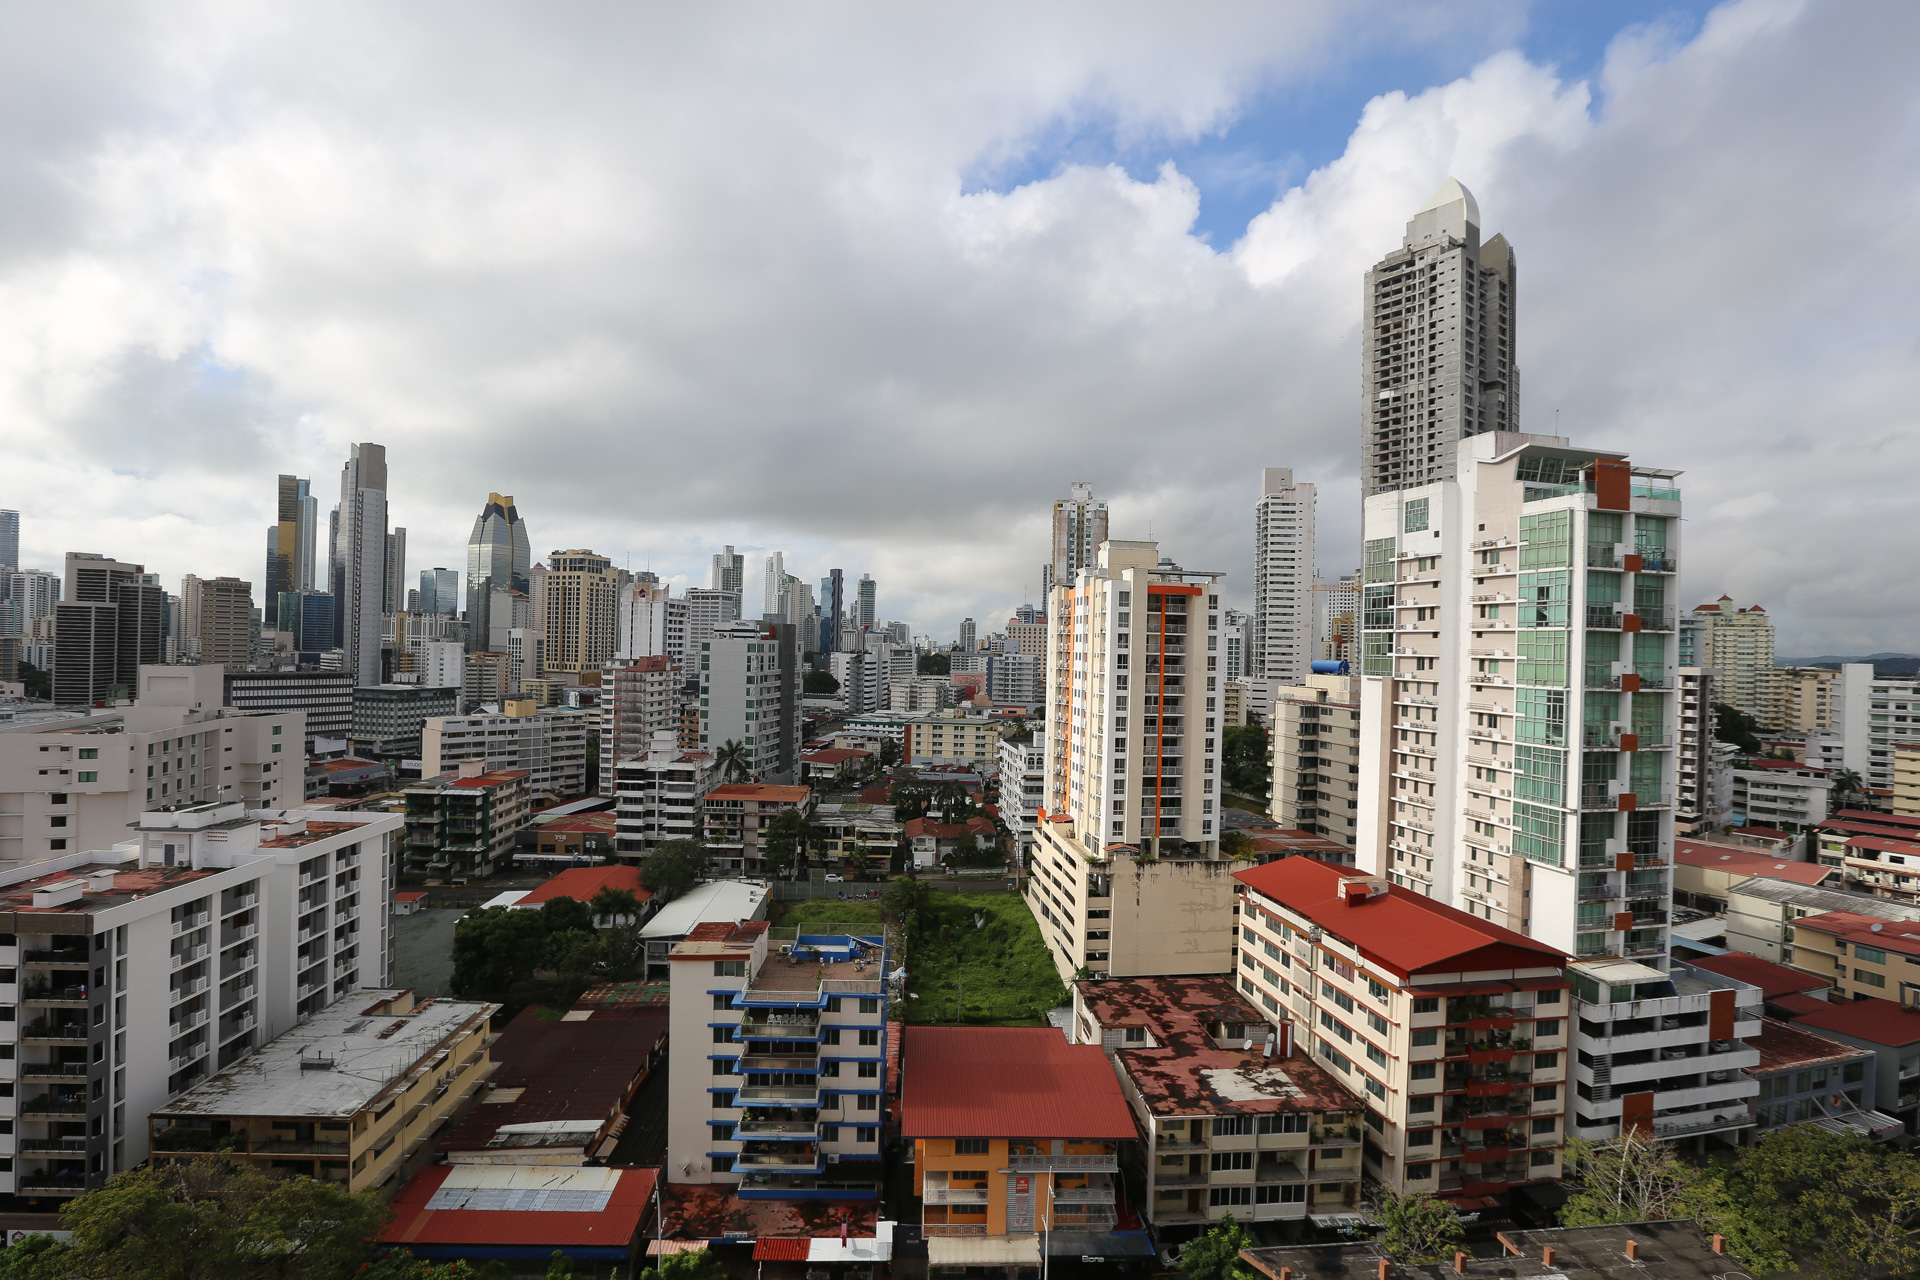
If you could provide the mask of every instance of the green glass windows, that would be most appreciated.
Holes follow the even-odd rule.
[[[1565,817],[1560,812],[1517,801],[1513,804],[1514,850],[1528,860],[1554,866],[1564,865]]]
[[[1516,744],[1514,751],[1516,773],[1515,796],[1556,805],[1564,803],[1566,760],[1566,751],[1554,748]],[[1521,805],[1515,801],[1516,816]]]
[[[1407,500],[1404,507],[1404,531],[1410,533],[1426,531],[1429,527],[1428,520],[1428,510],[1429,500],[1425,498]]]
[[[1519,603],[1517,613],[1519,627],[1567,627],[1570,573],[1564,570],[1549,572],[1520,573],[1519,578]]]
[[[1517,679],[1522,684],[1564,687],[1567,683],[1568,633],[1564,631],[1542,630],[1527,630],[1518,632],[1516,650],[1518,658]]]
[[[1567,696],[1565,690],[1523,688],[1516,691],[1517,741],[1565,746]]]
[[[1572,526],[1573,515],[1569,510],[1521,516],[1518,533],[1522,544],[1519,550],[1518,564],[1521,569],[1562,567],[1571,565]]]
[[[1389,538],[1367,540],[1364,547],[1364,582],[1393,582],[1395,575],[1393,562],[1398,539]]]

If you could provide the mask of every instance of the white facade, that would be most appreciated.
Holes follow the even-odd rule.
[[[1360,727],[1359,680],[1348,676],[1313,674],[1303,685],[1276,689],[1270,721],[1272,777],[1269,812],[1282,827],[1314,832],[1353,848],[1356,844],[1360,796]]]
[[[1826,772],[1785,761],[1752,761],[1747,768],[1729,767],[1731,811],[1741,825],[1767,826],[1798,833],[1825,820],[1829,816],[1834,782]]]
[[[678,667],[684,669],[686,662],[689,608],[687,600],[671,598],[669,586],[656,582],[636,581],[622,587],[619,594],[618,615],[619,646],[616,658],[666,656]]]
[[[687,658],[697,658],[703,645],[718,628],[741,617],[740,592],[695,588],[688,588],[684,594],[686,610],[686,630],[683,648],[683,667]]]
[[[741,743],[749,753],[751,779],[764,783],[787,784],[798,780],[800,735],[798,655],[795,630],[788,625],[737,621],[719,625],[699,649],[699,748],[716,754],[729,742]]]
[[[386,569],[388,562],[387,470],[384,446],[366,443],[354,444],[342,470],[335,543],[332,552],[332,577],[347,670],[354,674],[357,688],[378,685],[381,680],[381,626],[387,598]]]
[[[665,729],[655,732],[651,749],[642,755],[623,758],[612,768],[612,787],[608,792],[615,800],[615,851],[624,860],[637,860],[659,844],[669,840],[700,838],[704,799],[721,781],[710,753],[680,751],[673,730]]]
[[[1046,733],[1043,726],[1032,730],[1027,738],[1008,737],[1001,740],[999,752],[998,805],[1000,816],[1015,840],[1015,852],[1022,859],[1032,851],[1039,812],[1044,799]]]
[[[1684,665],[1677,668],[1678,722],[1676,753],[1675,821],[1678,835],[1696,834],[1725,825],[1731,810],[1731,778],[1720,748],[1732,749],[1731,744],[1718,743],[1714,738],[1717,671]]]
[[[1265,468],[1262,472],[1262,494],[1255,508],[1254,609],[1250,673],[1289,685],[1303,684],[1312,658],[1312,585],[1314,580],[1315,490],[1311,483],[1295,483],[1291,468]]]
[[[495,714],[426,718],[422,732],[422,777],[429,779],[456,771],[461,764],[481,762],[486,771],[519,770],[529,773],[528,790],[562,796],[578,796],[587,793],[586,749],[589,737],[598,735],[597,713],[590,711],[553,708],[522,716]]]
[[[465,666],[465,646],[457,641],[424,641],[419,647],[417,660],[421,684],[431,687],[461,688],[464,684]]]
[[[1843,663],[1831,694],[1831,734],[1809,735],[1807,762],[1828,769],[1853,771],[1866,788],[1892,795],[1894,744],[1920,741],[1920,680],[1912,677],[1877,678],[1871,663]]]
[[[1618,454],[1575,448],[1563,438],[1488,432],[1460,442],[1456,478],[1378,495],[1365,500],[1359,865],[1400,884],[1581,957],[1645,957],[1649,965],[1665,962],[1671,895],[1674,693],[1673,578],[1681,510],[1671,473],[1631,466]]]
[[[599,795],[613,796],[614,768],[622,760],[645,755],[654,749],[659,732],[677,735],[679,723],[678,674],[662,655],[648,658],[612,659],[603,665],[600,701],[600,726]]]
[[[881,708],[886,700],[885,668],[878,654],[863,651],[843,651],[830,654],[830,673],[839,684],[839,696],[844,699],[848,714],[860,714]]]
[[[994,703],[1039,707],[1043,704],[1045,693],[1045,659],[1042,655],[1002,652],[989,654],[987,693]]]

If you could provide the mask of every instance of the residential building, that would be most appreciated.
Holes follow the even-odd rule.
[[[22,1089],[0,1099],[15,1158],[0,1174],[0,1189],[37,1197],[77,1195],[148,1158],[145,1115],[332,1001],[389,979],[394,817],[356,814],[326,822],[220,803],[150,808],[113,852],[73,853],[0,875],[0,899],[18,927],[4,957],[24,972],[21,1017],[0,1033]]]
[[[1031,727],[1026,733],[1001,738],[999,746],[997,799],[1000,817],[1013,839],[1015,857],[1023,866],[1034,849],[1037,826],[1045,792],[1045,726]]]
[[[975,620],[970,617],[962,619],[958,629],[957,638],[957,648],[960,653],[965,654],[974,652],[977,648],[977,630]]]
[[[459,590],[459,572],[454,569],[436,567],[419,571],[419,611],[423,613],[456,616],[463,611],[463,599]]]
[[[905,720],[902,747],[902,761],[914,767],[961,763],[989,773],[998,765],[1002,735],[1014,727],[1008,719],[953,709],[918,716]]]
[[[1102,1046],[1110,1057],[1141,1136],[1128,1171],[1142,1189],[1144,1215],[1163,1241],[1201,1231],[1230,1213],[1239,1222],[1306,1221],[1360,1212],[1363,1101],[1294,1044],[1291,1023],[1273,1028],[1236,990],[1230,975],[1204,977],[1123,979],[1076,983],[1069,1041]]]
[[[620,584],[609,559],[584,549],[553,552],[549,558],[544,629],[546,670],[576,677],[588,672],[598,672],[605,661],[614,656],[618,646],[617,599]]]
[[[17,569],[20,563],[19,542],[19,511],[0,508],[0,571],[10,572]]]
[[[854,786],[874,768],[874,753],[861,749],[824,748],[805,751],[801,758],[802,782],[819,791],[837,790]]]
[[[798,636],[794,628],[784,623],[733,621],[718,626],[699,646],[699,748],[718,757],[733,743],[744,749],[744,762],[748,776],[757,781],[786,784],[797,778],[800,751],[799,676]]]
[[[59,705],[73,707],[103,706],[117,695],[124,696],[127,687],[118,683],[118,608],[109,602],[60,602],[55,611],[56,632],[52,650],[53,701]]]
[[[1767,1017],[1755,1042],[1761,1062],[1749,1071],[1757,1083],[1757,1138],[1795,1124],[1813,1124],[1829,1131],[1878,1138],[1901,1135],[1905,1130],[1899,1118],[1875,1111],[1875,1087],[1878,1081],[1874,1052],[1859,1046],[1844,1044],[1796,1026]]]
[[[1221,720],[1223,727],[1242,727],[1248,723],[1246,717],[1247,686],[1244,680],[1228,678],[1223,681],[1221,705],[1222,715]]]
[[[1744,1146],[1756,1121],[1749,1106],[1757,1088],[1747,1072],[1760,1062],[1753,1040],[1759,1035],[1763,1001],[1762,989],[1738,979],[1674,961],[1664,970],[1630,959],[1610,958],[1575,962],[1568,967],[1577,1032],[1572,1067],[1572,1110],[1567,1131],[1587,1139],[1615,1138],[1624,1128],[1638,1128],[1662,1139],[1706,1139]]]
[[[491,647],[495,591],[532,592],[531,571],[533,564],[529,534],[511,495],[490,494],[470,533],[466,574],[466,615],[470,648],[483,649]],[[436,587],[436,602],[443,605],[437,612],[450,612],[439,599]]]
[[[1863,785],[1886,803],[1891,801],[1895,787],[1894,758],[1899,743],[1920,743],[1920,677],[1877,677],[1871,663],[1844,663],[1831,687],[1831,727],[1828,733],[1808,735],[1807,762],[1832,770],[1848,770],[1858,775]]]
[[[301,1174],[357,1192],[387,1184],[446,1121],[461,1111],[481,1089],[492,1067],[488,1049],[488,1022],[500,1005],[442,998],[417,1001],[410,990],[367,990],[327,1009],[153,1112],[149,1121],[154,1164],[205,1158],[209,1152],[260,1172]]]
[[[1094,499],[1091,482],[1071,483],[1069,498],[1053,503],[1051,551],[1050,559],[1042,570],[1041,592],[1043,600],[1051,600],[1055,586],[1072,586],[1077,574],[1095,563],[1100,545],[1108,539],[1109,519],[1107,504]],[[963,639],[962,650],[973,646]]]
[[[669,840],[698,839],[703,835],[705,799],[718,783],[718,772],[710,754],[680,750],[673,728],[656,729],[647,750],[622,756],[616,763],[610,793],[615,799],[615,854],[623,859],[638,861],[659,844]]]
[[[520,680],[520,666],[517,656],[503,652],[475,651],[469,653],[463,665],[463,682],[459,698],[452,710],[458,712],[462,707],[470,708],[485,704],[497,705],[506,699],[518,695]]]
[[[298,712],[304,716],[303,753],[313,754],[317,739],[345,741],[351,736],[354,702],[353,677],[346,672],[284,671],[226,673],[223,678],[224,705],[241,712]]]
[[[529,700],[507,699],[498,714],[428,717],[423,723],[421,741],[422,777],[431,778],[456,771],[460,766],[477,764],[483,771],[509,770],[526,773],[529,794],[571,799],[588,793],[587,744],[598,732],[598,717],[594,712],[559,708],[540,710]]]
[[[839,648],[845,616],[844,575],[840,569],[834,568],[820,581],[819,620],[820,631],[817,651],[830,654]]]
[[[823,833],[820,852],[829,864],[884,878],[896,865],[895,859],[906,836],[906,825],[899,821],[893,804],[870,803],[864,801],[826,801],[816,805],[808,820]]]
[[[805,786],[744,783],[727,783],[713,787],[705,796],[702,811],[704,838],[716,870],[759,875],[766,874],[764,832],[783,811],[798,810],[804,817],[811,806],[811,789]]]
[[[342,468],[340,498],[335,520],[335,535],[330,554],[330,593],[334,595],[345,667],[355,678],[356,687],[371,687],[381,683],[381,624],[389,594],[385,578],[390,556],[387,503],[387,466],[384,446],[371,443],[352,444],[349,458]]]
[[[384,613],[402,612],[406,609],[405,587],[406,577],[405,561],[406,531],[405,527],[395,527],[387,534],[384,571]]]
[[[1223,647],[1223,660],[1221,673],[1224,679],[1233,681],[1250,674],[1250,661],[1253,615],[1229,608],[1224,612],[1222,629]]]
[[[1313,610],[1313,637],[1312,658],[1320,660],[1348,661],[1357,666],[1359,659],[1357,644],[1361,589],[1361,575],[1357,572],[1331,582],[1316,574],[1312,586]]]
[[[741,618],[740,593],[700,588],[689,588],[684,592],[685,614],[684,668],[690,670],[702,650],[701,646],[712,639],[715,631]],[[671,615],[667,624],[671,626]]]
[[[405,868],[409,874],[458,880],[488,876],[510,867],[516,837],[528,822],[529,776],[521,770],[484,771],[470,764],[457,773],[429,777],[405,789]]]
[[[431,640],[422,642],[416,651],[415,672],[422,684],[431,687],[464,689],[466,648],[458,640]]]
[[[1241,885],[1236,945],[1239,988],[1274,1027],[1291,1026],[1296,1049],[1325,1063],[1365,1101],[1363,1165],[1365,1174],[1397,1190],[1480,1196],[1529,1182],[1559,1180],[1572,1046],[1566,958],[1559,950],[1380,878],[1306,858],[1287,858],[1235,874]]]
[[[1455,478],[1369,497],[1365,514],[1359,863],[1392,881],[1581,957],[1665,955],[1670,904],[1674,638],[1668,599],[1682,510],[1671,472],[1632,464],[1621,454],[1575,447],[1562,437],[1490,432],[1460,441]]]
[[[986,866],[993,868],[1000,866],[998,838],[993,820],[975,815],[958,822],[948,823],[925,817],[909,819],[900,828],[900,834],[904,839],[910,864],[914,869],[927,870],[948,866],[951,855],[965,852],[970,839],[975,855],[990,853],[995,856]]]
[[[1891,801],[1892,812],[1903,817],[1920,818],[1920,742],[1906,743],[1894,743],[1893,756],[1893,783]]]
[[[0,596],[15,607],[14,620],[20,636],[34,635],[34,624],[43,619],[51,619],[62,596],[62,579],[60,575],[40,570],[15,569],[0,570]]]
[[[1836,911],[1846,911],[1920,927],[1920,908],[1834,889],[1803,885],[1780,879],[1757,876],[1731,885],[1727,891],[1725,944],[1734,951],[1784,965],[1793,963],[1793,927],[1799,918]]]
[[[1896,1001],[1903,1009],[1920,1004],[1920,935],[1898,923],[1851,910],[1838,910],[1795,918],[1790,926],[1791,958],[1785,962],[1812,975],[1832,981],[1835,999]]]
[[[595,1167],[499,1166],[459,1163],[427,1165],[392,1198],[391,1216],[379,1232],[380,1243],[438,1268],[465,1260],[476,1271],[502,1258],[551,1259],[557,1255],[586,1270],[610,1264],[618,1268],[661,1239],[656,1169]],[[488,1206],[502,1202],[517,1206],[504,1212]],[[503,1136],[516,1144],[527,1135],[514,1133]],[[506,1109],[488,1104],[483,1113]],[[673,1244],[691,1243],[676,1237]]]
[[[1832,727],[1834,685],[1841,679],[1842,672],[1834,668],[1777,666],[1769,671],[1766,687],[1766,708],[1759,718],[1761,724],[1774,731],[1819,734],[1828,732]]]
[[[220,665],[230,672],[246,671],[251,656],[253,603],[250,582],[224,576],[198,581],[197,628],[193,636],[199,661]]]
[[[994,703],[1036,709],[1044,705],[1045,697],[1045,657],[1004,651],[987,654],[987,694]]]
[[[609,659],[603,666],[601,678],[601,721],[599,794],[614,795],[614,768],[621,762],[653,751],[655,736],[663,731],[671,733],[677,730],[679,678],[666,655]]]
[[[829,672],[839,685],[839,696],[845,700],[847,713],[860,714],[881,708],[885,704],[887,666],[883,662],[880,654],[863,650],[844,650],[830,654]]]
[[[687,599],[672,599],[668,586],[652,581],[636,581],[620,587],[617,619],[619,643],[618,658],[666,657],[675,669],[687,670],[687,651],[689,604]]]
[[[382,684],[354,688],[353,719],[350,741],[352,752],[370,757],[409,756],[421,751],[424,726],[431,718],[455,715],[459,709],[462,689],[403,684]]]
[[[303,798],[302,716],[297,712],[262,713],[223,707],[220,667],[144,667],[138,703],[76,716],[0,724],[0,867],[39,862],[62,854],[110,848],[126,839],[127,827],[153,806],[240,801],[255,809],[297,806]]]
[[[1737,760],[1729,770],[1732,810],[1736,827],[1750,821],[1799,833],[1826,820],[1834,784],[1828,771],[1792,761],[1754,758]]]
[[[1762,877],[1810,887],[1841,888],[1841,874],[1835,868],[1773,856],[1758,851],[1698,841],[1676,840],[1673,864],[1673,897],[1675,905],[1716,915],[1726,914],[1731,889],[1752,877]]]
[[[905,1031],[901,1065],[901,1138],[913,1143],[913,1195],[921,1202],[920,1233],[926,1240],[928,1268],[975,1266],[1040,1268],[1045,1255],[1102,1256],[1120,1252],[1107,1245],[1127,1208],[1118,1175],[1123,1153],[1132,1158],[1137,1142],[1134,1118],[1102,1049],[1068,1043],[1053,1028],[912,1026]]]
[[[1005,631],[1010,651],[1045,658],[1047,651],[1048,625],[1043,616],[1032,621],[1022,620],[1017,617],[1008,621]]]
[[[1901,1007],[1889,1000],[1863,1000],[1831,1003],[1793,1016],[1792,1024],[1843,1044],[1870,1050],[1875,1054],[1874,1109],[1897,1117],[1911,1136],[1920,1122],[1920,1010]]]
[[[929,676],[917,676],[910,679],[893,678],[888,681],[887,707],[894,712],[913,714],[937,711],[953,705],[957,689],[947,677]]]
[[[62,600],[55,607],[53,690],[56,705],[86,706],[132,696],[138,685],[140,667],[163,660],[165,593],[141,565],[115,561],[94,553],[67,553]]]
[[[1359,680],[1346,675],[1310,674],[1298,685],[1274,690],[1271,743],[1272,777],[1269,812],[1282,827],[1321,834],[1353,849],[1356,843],[1359,802],[1360,719]]]
[[[1847,889],[1912,904],[1920,892],[1920,874],[1906,869],[1920,862],[1920,818],[1862,810],[1843,810],[1824,821],[1807,836],[1815,862],[1840,869]]]
[[[813,1200],[876,1195],[882,1177],[880,1133],[888,1123],[889,1004],[887,947],[877,925],[871,934],[810,936],[774,949],[765,920],[728,919],[694,925],[670,952],[671,983],[668,1091],[667,1177],[672,1183],[715,1184],[733,1189],[736,1199]]]
[[[762,587],[762,616],[773,615],[787,621],[792,621],[786,615],[788,602],[785,595],[789,579],[784,566],[784,552],[774,551],[765,557]]]
[[[1809,1010],[1828,1000],[1832,990],[1828,980],[1738,950],[1718,954],[1685,956],[1685,962],[1692,968],[1736,979],[1760,990],[1767,1017],[1782,1018]]]
[[[1674,822],[1677,835],[1700,835],[1727,822],[1732,810],[1732,780],[1715,749],[1722,745],[1715,740],[1715,684],[1718,673],[1710,668],[1682,666],[1676,669],[1677,708],[1675,746]]]
[[[735,553],[732,545],[727,545],[721,553],[713,554],[709,585],[712,590],[732,593],[737,596],[742,593],[744,585],[744,556]]]
[[[1109,540],[1071,585],[1057,585],[1048,610],[1051,621],[1045,786],[1027,896],[1063,978],[1084,969],[1096,976],[1173,975],[1222,972],[1229,968],[1233,887],[1218,845],[1217,642],[1220,604],[1219,573],[1185,570],[1159,555],[1156,543]]]
[[[764,883],[725,879],[704,881],[656,910],[640,930],[647,954],[647,981],[664,982],[672,978],[671,951],[699,925],[721,923],[729,925],[764,921],[770,891]]]
[[[1401,248],[1388,254],[1367,273],[1363,294],[1362,361],[1362,485],[1366,497],[1453,479],[1457,441],[1479,433],[1516,431],[1519,419],[1516,312],[1517,260],[1502,234],[1481,243],[1478,203],[1458,181],[1450,177],[1408,223]]]
[[[1718,673],[1716,691],[1718,701],[1765,722],[1773,692],[1774,636],[1771,620],[1762,605],[1738,606],[1731,597],[1723,595],[1716,602],[1695,606],[1688,618],[1690,634],[1678,665],[1711,668]]]
[[[1262,492],[1255,509],[1254,604],[1249,674],[1296,686],[1304,683],[1312,660],[1315,523],[1315,488],[1307,482],[1296,483],[1290,468],[1263,468]]]

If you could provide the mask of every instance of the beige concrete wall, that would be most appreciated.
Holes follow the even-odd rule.
[[[1107,971],[1114,976],[1211,974],[1231,971],[1234,960],[1234,864],[1227,861],[1141,861],[1122,855],[1111,862],[1111,944]]]

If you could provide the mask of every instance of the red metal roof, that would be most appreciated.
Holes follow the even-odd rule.
[[[385,1243],[557,1247],[574,1246],[623,1248],[631,1244],[648,1209],[657,1171],[639,1168],[622,1170],[606,1208],[598,1212],[522,1210],[428,1210],[425,1206],[457,1166],[432,1165],[422,1169],[393,1202],[393,1219],[378,1237]]]
[[[393,895],[395,901],[400,902],[411,901],[426,898],[429,894],[425,891],[408,891],[406,892],[398,892]]]
[[[1882,852],[1920,855],[1920,842],[1890,836],[1892,835],[1851,835],[1846,842],[1846,848],[1857,848]]]
[[[609,833],[616,829],[616,816],[610,812],[591,813],[567,815],[541,823],[535,829],[540,834],[564,833],[573,831]]]
[[[1235,878],[1253,890],[1302,915],[1356,947],[1368,959],[1404,978],[1418,972],[1476,972],[1559,966],[1569,958],[1559,950],[1395,885],[1362,900],[1338,897],[1339,882],[1363,874],[1301,855],[1235,873]]]
[[[1102,1049],[1094,1045],[1069,1045],[1060,1031],[1047,1027],[907,1027],[903,1045],[902,1136],[1125,1140],[1137,1137],[1133,1117]]]
[[[1762,990],[1763,998],[1770,1001],[1784,995],[1827,990],[1831,984],[1822,978],[1754,956],[1739,952],[1730,952],[1725,954],[1688,960],[1689,965],[1754,985]]]
[[[1763,1018],[1760,1036],[1749,1042],[1758,1049],[1760,1058],[1757,1070],[1767,1073],[1846,1060],[1867,1052],[1858,1047],[1837,1042],[1772,1018]]]
[[[1848,911],[1834,911],[1798,918],[1791,922],[1796,929],[1804,927],[1852,942],[1910,955],[1920,954],[1920,924],[1879,918]]]
[[[630,891],[638,901],[645,902],[653,895],[642,886],[639,868],[629,864],[612,864],[607,866],[574,868],[559,873],[531,892],[516,905],[520,907],[534,906],[555,898],[566,897],[584,903],[589,901],[603,888]]]
[[[1920,828],[1920,816],[1899,815],[1874,811],[1851,809],[1842,809],[1831,816],[1828,822],[1821,825],[1831,825],[1833,819],[1849,819],[1888,826],[1912,828]]]
[[[810,787],[767,784],[735,783],[717,787],[708,796],[709,801],[719,799],[756,800],[762,802],[783,802],[802,803],[811,795]]]
[[[825,748],[806,752],[801,756],[804,762],[820,764],[838,764],[854,758],[871,756],[873,753],[864,750],[847,748]]]
[[[1742,836],[1756,837],[1789,841],[1793,838],[1790,833],[1771,827],[1754,824],[1749,824],[1734,829],[1735,833]]]
[[[1835,869],[1812,863],[1791,860],[1753,850],[1694,841],[1676,840],[1674,858],[1678,864],[1723,871],[1744,877],[1755,876],[1808,885],[1817,885],[1835,874]]]
[[[1805,1013],[1816,1012],[1831,1007],[1828,1001],[1803,993],[1790,993],[1766,1000],[1767,1005],[1770,1009],[1784,1012],[1795,1017]]]
[[[755,1241],[752,1256],[753,1261],[807,1261],[812,1242],[811,1238],[763,1238]]]
[[[1795,1025],[1852,1036],[1880,1045],[1900,1047],[1920,1042],[1920,1011],[1903,1009],[1891,1001],[1876,998],[1828,1005],[1824,1008],[1795,1016],[1792,1021]]]

